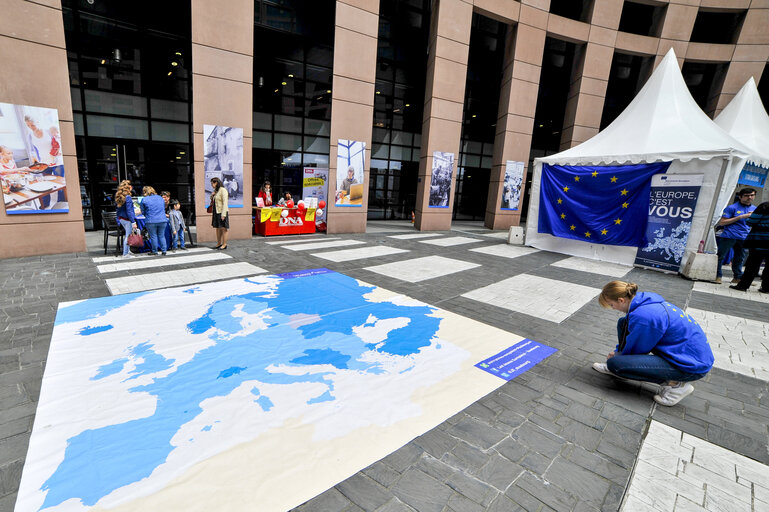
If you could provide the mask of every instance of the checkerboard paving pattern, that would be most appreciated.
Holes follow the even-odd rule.
[[[337,240],[335,241],[311,242],[307,243],[288,245],[282,247],[294,251],[318,250],[337,247],[345,247],[364,244],[365,242],[354,240]]]
[[[534,316],[553,322],[560,323],[576,312],[600,293],[600,289],[526,274],[521,274],[464,294],[461,296],[467,298],[509,310]]]
[[[625,512],[663,511],[668,512],[699,511],[760,511],[769,510],[769,468],[765,465],[656,421],[652,420],[640,451],[627,493],[621,510]]]
[[[463,261],[439,256],[431,256],[413,259],[380,265],[367,267],[363,269],[397,279],[409,282],[418,282],[436,278],[478,267],[478,264]]]
[[[710,345],[715,357],[714,366],[767,381],[769,381],[769,323],[713,312],[705,311],[689,307],[686,312],[705,330]]]
[[[388,237],[390,238],[404,240],[427,238],[442,236],[441,234],[437,233],[409,233],[411,234],[393,235]]]
[[[198,254],[179,256],[172,258],[165,256],[155,256],[151,258],[138,258],[124,259],[118,263],[113,263],[100,265],[96,266],[99,273],[124,272],[130,270],[135,270],[186,264],[201,263],[218,260],[231,259],[231,257],[221,252],[216,252],[210,251],[203,254]]]
[[[715,294],[716,295],[754,301],[769,304],[769,294],[757,292],[760,279],[754,280],[753,285],[749,290],[745,291],[734,290],[729,287],[729,281],[726,277],[721,285],[707,282],[694,282],[693,291]]]
[[[160,272],[145,274],[137,276],[130,276],[108,279],[104,280],[113,295],[127,293],[193,284],[210,281],[260,274],[267,271],[263,269],[245,262],[235,263]]]
[[[120,262],[131,261],[131,258],[127,259],[120,256],[106,256],[102,257],[96,257],[92,258],[92,261],[97,264],[108,263],[116,263]],[[175,253],[171,252],[166,253],[170,257],[177,256],[185,256],[193,253],[210,252],[213,250],[207,247],[193,247],[195,248],[190,248],[185,251],[179,251]],[[140,253],[135,255],[136,259],[150,257],[149,253]]]
[[[347,249],[314,254],[312,255],[320,258],[336,262],[340,262],[379,257],[389,255],[409,252],[408,250],[385,246],[370,246],[354,249]]]
[[[317,242],[321,241],[325,241],[338,240],[338,237],[316,237],[308,238],[300,237],[290,238],[286,237],[282,237],[278,240],[272,240],[266,241],[263,243],[270,245],[284,245],[298,243]]]
[[[622,277],[632,270],[631,266],[623,265],[578,257],[570,257],[551,264],[555,267],[564,268],[618,278]]]
[[[457,237],[452,237],[419,241],[421,243],[445,247],[475,243],[481,242],[483,241],[475,238],[468,237],[456,236]]]
[[[470,251],[479,253],[512,259],[538,252],[540,251],[534,248],[516,245],[501,244],[495,245],[470,249]]]

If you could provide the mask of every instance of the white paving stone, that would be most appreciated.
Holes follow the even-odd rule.
[[[179,256],[172,258],[165,256],[154,256],[151,258],[138,258],[124,259],[117,263],[98,265],[97,269],[100,273],[121,272],[131,270],[138,270],[143,269],[197,263],[227,259],[231,257],[219,251],[215,252],[209,251],[208,253]]]
[[[105,282],[113,295],[156,289],[187,285],[211,281],[215,281],[250,275],[254,275],[266,272],[264,269],[244,262],[233,263],[187,269],[167,271],[140,275],[106,279]]]
[[[408,250],[385,246],[369,246],[353,249],[347,249],[314,254],[312,255],[320,258],[336,262],[348,261],[369,258],[374,258],[394,254],[409,252]]]
[[[693,308],[689,308],[685,311],[703,328],[707,336],[715,357],[714,366],[763,380],[769,382],[769,323]]]
[[[769,479],[769,467],[751,459],[658,422],[651,421],[648,432],[643,442],[621,511],[653,510],[681,512],[706,510],[712,512],[733,511],[744,511],[757,512],[766,509],[760,499]],[[666,451],[678,459],[676,464],[661,465],[652,463],[658,454]]]
[[[534,248],[518,245],[501,244],[495,245],[471,249],[469,251],[512,259],[538,252],[540,251]]]
[[[113,263],[137,260],[146,257],[152,257],[147,253],[141,253],[132,258],[124,258],[121,256],[110,256],[96,257],[92,258],[93,262],[98,264],[103,263]],[[202,252],[211,252],[213,249],[206,247],[193,247],[195,248],[190,248],[185,251],[177,251],[176,253],[168,252],[167,256],[180,256]]]
[[[481,233],[477,233],[479,234],[486,237],[498,239],[502,239],[507,240],[509,233],[508,231],[493,231],[495,232]]]
[[[315,250],[319,250],[328,248],[349,246],[365,244],[365,242],[354,240],[338,240],[334,241],[314,242],[290,245],[284,246],[283,248],[295,251]]]
[[[760,279],[754,280],[752,287],[746,291],[732,290],[729,286],[731,281],[725,278],[723,283],[720,285],[714,283],[704,282],[694,282],[693,291],[712,294],[740,299],[766,303],[769,304],[769,294],[761,293],[757,291],[760,283]]]
[[[618,278],[622,277],[632,270],[632,267],[613,263],[599,261],[586,258],[576,257],[570,257],[554,263],[550,265],[554,267],[564,268],[608,276]]]
[[[394,235],[388,237],[391,238],[404,240],[426,238],[436,237],[444,235],[437,233],[408,233],[410,234]]]
[[[596,297],[600,293],[600,289],[526,274],[521,274],[473,291],[463,294],[464,297],[506,309],[545,319],[554,322],[560,323]]]
[[[477,264],[438,256],[431,256],[374,266],[366,267],[364,269],[383,275],[409,282],[418,282],[439,277],[481,266]]]
[[[302,243],[323,241],[338,240],[338,237],[330,237],[322,236],[324,237],[302,238],[293,238],[281,237],[277,240],[266,241],[265,244],[272,245],[282,245],[298,243]]]
[[[459,245],[482,242],[483,241],[478,239],[467,237],[458,236],[452,237],[419,241],[422,243],[444,247],[454,246]]]

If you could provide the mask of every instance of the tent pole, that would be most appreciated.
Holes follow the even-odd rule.
[[[710,208],[708,215],[709,220],[705,227],[702,240],[708,241],[708,237],[715,224],[713,217],[716,209],[725,175],[731,168],[733,157],[730,153],[722,165],[722,167],[717,183],[714,196]],[[714,238],[715,240],[715,233]]]

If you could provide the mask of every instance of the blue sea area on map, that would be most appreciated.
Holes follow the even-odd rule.
[[[133,301],[151,292],[140,292],[85,300],[81,302],[67,306],[59,308],[56,316],[55,325],[86,320],[99,317],[114,309],[120,308]]]
[[[99,367],[95,376],[91,377],[90,380],[99,380],[104,378],[118,373],[122,371],[125,365],[129,360],[128,358],[120,358]]]
[[[201,403],[209,398],[227,396],[244,382],[259,381],[268,384],[323,383],[328,389],[307,403],[311,404],[335,400],[329,371],[312,373],[311,365],[328,364],[340,370],[379,374],[384,371],[377,363],[360,361],[363,354],[372,350],[395,356],[409,356],[429,345],[439,329],[441,319],[430,316],[435,310],[428,306],[406,306],[383,302],[370,302],[363,297],[374,288],[361,285],[354,279],[332,272],[326,271],[278,281],[276,289],[225,297],[212,304],[204,315],[188,323],[190,334],[205,334],[215,343],[197,352],[192,359],[173,368],[173,362],[154,352],[149,344],[140,344],[131,351],[132,356],[143,360],[132,375],[147,375],[171,368],[170,372],[129,390],[133,393],[148,394],[156,399],[156,407],[149,416],[113,425],[84,431],[68,440],[63,460],[41,489],[47,491],[42,509],[55,506],[73,498],[90,507],[115,490],[148,477],[176,449],[171,440],[182,426],[196,418],[202,412]],[[385,339],[376,344],[363,342],[352,330],[353,326],[367,324],[371,315],[378,319],[409,318],[408,325],[389,331]],[[241,319],[232,315],[235,310],[241,315],[260,314],[268,329],[245,334]],[[122,357],[99,368],[97,379],[121,370],[127,362]],[[76,306],[81,318],[69,312],[65,321],[76,321],[91,317],[93,311],[86,301]],[[254,389],[257,404],[266,412],[275,405],[271,399]],[[291,321],[296,315],[318,319],[295,328]],[[104,313],[120,305],[104,302],[96,306]],[[308,368],[306,372],[280,373],[280,366],[298,369]],[[321,296],[308,290],[323,290]]]
[[[85,336],[107,331],[113,329],[113,325],[104,325],[102,326],[88,326],[83,328],[78,331],[78,334]]]

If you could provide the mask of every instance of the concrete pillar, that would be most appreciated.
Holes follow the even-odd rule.
[[[656,67],[668,51],[673,47],[680,67],[683,65],[696,18],[699,8],[699,1],[675,0],[671,0],[667,9],[662,27],[654,64],[654,69]]]
[[[520,7],[519,23],[509,31],[506,46],[501,93],[500,97],[488,198],[484,224],[491,229],[504,229],[520,223],[521,211],[500,210],[504,181],[506,160],[523,161],[525,166],[521,197],[525,194],[525,178],[528,166],[539,85],[539,81],[547,27],[549,2],[524,2]]]
[[[577,145],[589,139],[599,132],[606,92],[623,4],[623,0],[596,0],[593,11],[588,40],[583,52],[577,54],[567,102],[561,138],[560,151]]]
[[[336,4],[331,123],[330,134],[329,189],[327,233],[365,232],[368,203],[368,198],[376,71],[379,18],[379,0],[338,0]],[[363,204],[361,208],[333,206],[336,188],[338,139],[362,141],[366,144],[365,157]]]
[[[0,50],[4,78],[0,84],[0,102],[56,109],[58,113],[69,213],[7,215],[4,206],[0,207],[0,258],[5,258],[57,253],[82,252],[86,250],[75,141],[63,21],[60,0],[51,0],[41,3],[18,0],[9,0],[3,3],[3,14],[0,18]],[[45,79],[30,78],[40,76],[43,71]]]
[[[434,0],[426,77],[426,86],[422,133],[422,141],[417,190],[415,227],[420,230],[450,230],[453,208],[463,114],[463,110],[473,6],[471,2],[460,0]],[[432,173],[433,155],[435,151],[454,153],[455,158],[450,197],[448,208],[428,208]]]
[[[253,0],[230,0],[226,2],[211,0],[191,0],[192,13],[193,115],[195,204],[198,242],[208,242],[216,240],[215,232],[211,226],[211,215],[205,211],[209,200],[204,191],[205,183],[203,125],[217,125],[243,129],[244,185],[243,208],[230,208],[230,239],[246,239],[252,237],[252,102],[253,60],[254,6]]]
[[[752,75],[758,84],[766,64],[769,59],[769,33],[765,30],[769,23],[769,2],[761,8],[755,7],[748,11],[730,62],[721,92],[718,97],[713,117],[717,116],[726,106]]]

